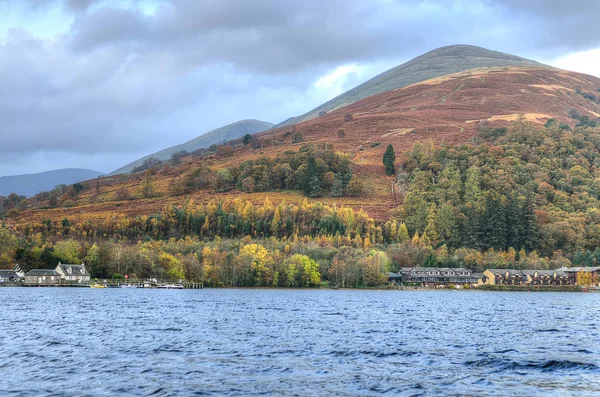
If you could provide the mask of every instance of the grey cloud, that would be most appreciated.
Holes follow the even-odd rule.
[[[600,45],[600,35],[593,22],[600,13],[600,2],[573,1],[461,0],[448,1],[336,0],[327,1],[235,0],[158,0],[155,12],[151,14],[138,7],[125,7],[116,0],[0,0],[0,4],[28,5],[32,13],[42,16],[48,6],[60,6],[74,20],[64,34],[50,39],[35,38],[24,28],[14,28],[0,40],[0,174],[14,172],[18,163],[25,167],[42,167],[54,162],[58,168],[80,162],[87,167],[108,171],[147,153],[188,140],[201,133],[243,118],[255,118],[276,122],[307,111],[320,104],[323,97],[309,96],[311,83],[330,69],[348,62],[363,64],[400,62],[439,46],[461,43],[472,44],[528,57],[548,57]],[[30,157],[47,160],[14,161]],[[55,153],[47,158],[38,153]]]

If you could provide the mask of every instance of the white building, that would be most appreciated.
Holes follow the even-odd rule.
[[[65,264],[61,264],[60,261],[55,270],[60,275],[62,280],[69,282],[76,283],[90,283],[90,274],[85,267],[83,263],[81,265]]]

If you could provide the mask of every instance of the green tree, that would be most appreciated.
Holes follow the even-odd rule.
[[[387,147],[385,152],[383,156],[383,164],[385,168],[386,175],[390,176],[395,174],[395,166],[394,164],[396,160],[396,158],[393,146],[390,143]]]
[[[81,263],[80,254],[79,256],[80,245],[78,242],[72,239],[58,241],[54,246],[54,256],[58,259],[63,263],[72,264],[77,264]]]

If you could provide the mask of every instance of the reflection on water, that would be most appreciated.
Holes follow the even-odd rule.
[[[508,395],[599,395],[600,383],[600,294],[445,292],[410,291],[254,290],[117,290],[28,288],[0,288],[0,395],[157,395],[352,395],[453,395],[457,396]]]

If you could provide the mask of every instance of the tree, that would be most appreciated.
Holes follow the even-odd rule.
[[[144,177],[141,184],[140,191],[143,198],[150,198],[154,196],[155,192],[155,190],[153,178],[154,172],[150,169],[145,171]]]
[[[310,189],[309,196],[312,197],[319,197],[322,195],[322,191],[321,182],[318,177],[317,175],[314,175],[310,178],[309,183],[309,191]]]
[[[434,246],[438,244],[439,238],[439,231],[438,218],[437,207],[435,203],[430,206],[427,218],[427,224],[424,233],[428,236],[430,243]]]
[[[67,240],[63,240],[56,243],[54,247],[54,256],[58,259],[63,263],[72,264],[77,264],[81,263],[81,260],[79,254],[80,245],[77,241],[71,239]]]
[[[357,197],[363,194],[365,190],[365,188],[363,182],[357,177],[353,175],[350,180],[348,184],[347,189],[348,195],[352,196],[353,197]]]
[[[385,168],[386,175],[390,176],[395,174],[395,165],[394,165],[396,158],[393,146],[390,143],[387,147],[385,152],[383,156],[383,164]]]
[[[248,145],[252,140],[253,138],[251,134],[245,134],[243,138],[243,143],[244,145]]]
[[[84,189],[85,191],[85,185],[84,185],[80,183],[75,183],[73,186],[73,191],[74,191],[76,195],[79,195]]]
[[[16,249],[18,245],[18,240],[16,236],[8,229],[4,227],[0,227],[0,269],[11,265]]]
[[[576,274],[576,284],[580,286],[587,287],[591,286],[592,282],[592,276],[590,272],[586,272],[582,270]]]

